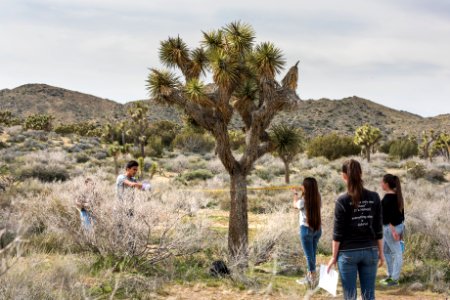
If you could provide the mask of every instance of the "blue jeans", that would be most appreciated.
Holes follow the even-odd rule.
[[[340,275],[344,292],[344,299],[357,299],[357,285],[356,287],[357,274],[359,274],[360,285],[361,289],[361,295],[363,300],[370,300],[375,299],[375,284],[378,260],[378,248],[368,248],[366,249],[352,250],[339,252],[337,262]]]
[[[302,225],[300,227],[300,238],[304,253],[306,257],[308,269],[309,272],[315,272],[316,268],[316,261],[317,245],[323,231],[320,229],[316,231],[311,230],[309,227]]]
[[[401,242],[394,239],[389,225],[383,226],[384,246],[384,251],[387,267],[388,272],[388,276],[394,280],[399,280],[403,261],[402,249]],[[404,228],[404,224],[400,224],[394,227],[398,234],[402,235]]]
[[[83,209],[80,211],[80,215],[82,226],[84,229],[89,230],[92,228],[92,223],[91,216],[89,212]]]

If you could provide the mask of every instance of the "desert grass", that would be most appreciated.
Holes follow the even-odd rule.
[[[238,293],[242,290],[251,298],[279,296],[286,299],[306,294],[308,290],[295,284],[295,280],[304,275],[306,267],[298,235],[298,213],[291,205],[291,191],[249,191],[250,247],[248,253],[249,268],[241,270],[239,261],[228,261],[226,250],[229,201],[229,179],[220,162],[214,155],[189,155],[178,152],[168,153],[161,158],[151,158],[162,170],[152,178],[153,192],[133,192],[123,201],[117,200],[114,184],[113,163],[110,158],[99,163],[90,157],[87,163],[77,164],[72,153],[67,152],[60,144],[53,148],[36,151],[10,153],[14,147],[1,150],[2,158],[11,157],[7,163],[12,175],[17,171],[37,165],[57,165],[66,167],[70,176],[65,182],[43,182],[35,178],[20,179],[1,193],[0,229],[9,248],[1,248],[3,274],[0,278],[0,299],[38,299],[134,298],[154,299],[167,297],[174,290],[193,289],[197,286],[219,289],[228,289]],[[450,185],[446,182],[438,182],[425,178],[411,179],[404,168],[406,161],[394,161],[382,154],[374,154],[372,163],[362,162],[366,187],[383,195],[379,186],[382,175],[389,171],[401,176],[406,203],[405,266],[401,285],[406,288],[395,290],[400,295],[448,295],[450,278]],[[319,245],[319,263],[327,263],[331,252],[334,200],[346,189],[339,172],[344,159],[329,162],[323,158],[308,158],[302,154],[292,164],[291,184],[300,184],[305,176],[313,176],[318,180],[323,199],[322,213],[323,233]],[[248,178],[250,186],[284,185],[283,165],[280,160],[267,154],[257,164]],[[83,229],[75,202],[76,197],[88,193],[95,195],[93,228],[89,230]],[[213,260],[225,260],[232,270],[232,277],[220,279],[209,277],[208,270]],[[439,158],[432,162],[413,158],[428,170],[439,170],[448,175],[450,165]],[[206,170],[213,174],[211,178],[182,182],[176,178],[194,170]],[[95,180],[94,190],[87,190],[83,180],[88,177]],[[415,294],[407,289],[413,284],[420,294]],[[393,292],[377,288],[383,296]],[[327,297],[323,291],[311,297]],[[224,190],[215,192],[205,191],[213,189]],[[20,134],[10,130],[8,134]],[[131,158],[123,157],[121,162]]]

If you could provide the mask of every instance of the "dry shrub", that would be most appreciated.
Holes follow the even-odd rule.
[[[278,260],[280,264],[287,266],[299,266],[299,256],[301,249],[298,234],[299,227],[298,222],[298,215],[296,209],[294,216],[290,207],[291,203],[290,202],[283,205],[280,205],[277,210],[268,215],[265,221],[265,226],[263,226],[258,230],[251,246],[251,261],[256,265],[264,263],[270,260],[275,256]]]
[[[83,290],[80,284],[80,276],[78,272],[78,267],[68,259],[64,258],[53,260],[50,264],[49,260],[43,257],[37,257],[28,261],[22,262],[4,276],[0,278],[0,299],[84,299],[83,294]]]
[[[448,186],[440,186],[424,180],[419,181],[407,181],[403,187],[406,204],[405,212],[406,226],[406,254],[413,259],[421,259],[425,258],[442,259],[450,260],[450,191]]]
[[[74,204],[75,195],[86,192],[82,177],[64,184],[49,184],[50,190],[47,194],[41,194],[35,199],[27,199],[27,219],[36,227],[46,228],[41,235],[48,237],[54,235],[61,238],[60,242],[66,244],[65,248],[76,249],[97,253],[102,257],[116,257],[118,262],[123,262],[123,258],[130,257],[139,259],[139,263],[153,264],[170,257],[197,252],[208,242],[208,226],[202,218],[196,217],[196,213],[202,204],[202,200],[187,193],[181,194],[169,188],[162,193],[149,193],[138,191],[130,194],[122,201],[116,200],[115,191],[113,185],[101,180],[102,175],[96,175],[96,186],[97,204],[93,209],[94,222],[92,230],[83,229],[80,223],[80,218]]]

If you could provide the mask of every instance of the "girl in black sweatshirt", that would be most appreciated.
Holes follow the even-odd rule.
[[[384,259],[382,237],[382,227],[381,202],[378,193],[363,188],[362,172],[361,165],[354,159],[345,162],[342,168],[342,176],[347,185],[347,192],[339,197],[336,201],[335,209],[332,250],[333,255],[328,265],[328,272],[337,262],[343,287],[345,299],[357,299],[357,288],[356,282],[359,275],[359,277],[362,299],[367,300],[375,299],[375,282],[377,270],[377,265],[382,266]]]
[[[380,282],[387,286],[397,286],[400,275],[403,262],[401,242],[404,229],[404,204],[401,186],[399,178],[397,176],[390,174],[386,174],[383,178],[381,185],[382,188],[386,193],[382,201],[383,222],[384,244],[384,250],[388,273],[388,277]]]

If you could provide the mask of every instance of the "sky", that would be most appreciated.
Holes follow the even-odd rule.
[[[302,100],[324,98],[339,99],[355,95],[399,110],[403,110],[424,116],[433,116],[450,112],[450,1],[446,0],[294,0],[290,1],[232,0],[224,1],[180,0],[0,0],[0,89],[11,89],[27,83],[43,83],[94,95],[123,103],[129,101],[148,98],[145,82],[150,68],[162,68],[158,55],[160,40],[179,35],[193,48],[198,47],[202,37],[201,32],[219,28],[230,22],[238,20],[251,24],[256,32],[258,42],[271,41],[282,49],[287,62],[286,69],[300,60],[300,69],[298,94]]]

